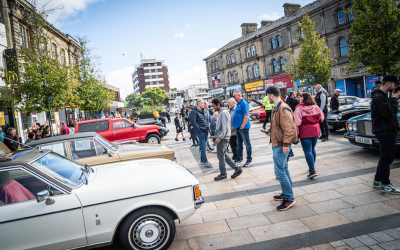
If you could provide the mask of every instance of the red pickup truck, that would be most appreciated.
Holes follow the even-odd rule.
[[[114,142],[130,140],[136,140],[140,142],[151,143],[160,143],[163,135],[160,131],[158,126],[154,125],[139,125],[135,124],[128,120],[124,118],[120,118],[116,119],[104,118],[106,119],[100,119],[84,121],[77,122],[75,126],[75,133],[84,132],[95,132],[111,142]]]

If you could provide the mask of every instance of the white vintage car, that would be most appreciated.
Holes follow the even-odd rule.
[[[76,249],[99,245],[109,244],[119,240],[125,249],[167,249],[174,239],[176,232],[174,220],[182,221],[191,216],[204,201],[200,193],[199,182],[188,170],[169,160],[162,159],[121,162],[89,168],[50,151],[31,149],[0,158],[0,249]]]

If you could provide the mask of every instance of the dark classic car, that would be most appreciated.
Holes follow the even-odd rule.
[[[370,109],[371,98],[365,98],[361,99],[357,99],[351,107],[347,109],[334,111],[330,112],[330,115],[328,115],[327,120],[329,127],[330,131],[333,132],[337,130],[339,130],[343,128],[346,128],[346,124],[347,120],[355,116],[363,114],[370,112],[371,108]]]
[[[348,120],[346,125],[347,131],[344,136],[344,137],[348,139],[350,143],[359,146],[370,149],[379,150],[379,142],[376,138],[372,131],[372,124],[371,113],[369,113],[360,115],[352,118]],[[400,135],[397,140],[397,144],[396,151],[400,153]],[[400,117],[400,110],[397,115]]]

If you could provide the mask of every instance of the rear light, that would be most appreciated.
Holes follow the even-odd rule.
[[[194,187],[194,196],[195,200],[197,200],[201,198],[201,193],[199,185],[198,185]]]

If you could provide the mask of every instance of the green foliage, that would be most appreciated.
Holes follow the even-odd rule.
[[[147,99],[147,105],[152,106],[154,106],[154,102],[153,99]]]
[[[291,57],[292,65],[286,65],[286,72],[294,79],[299,79],[304,80],[307,85],[325,84],[330,79],[331,75],[331,68],[337,61],[331,58],[330,49],[325,44],[325,40],[318,35],[317,34],[314,28],[315,23],[309,18],[307,10],[300,25],[302,32],[299,46],[301,50],[297,60],[294,55]]]
[[[155,107],[155,109],[158,111],[156,112],[162,113],[160,112],[165,112],[165,107],[163,106],[159,107]]]
[[[354,0],[354,4],[352,9],[348,11],[351,14],[355,14],[355,18],[352,24],[350,31],[352,35],[352,39],[351,50],[355,52],[350,54],[350,58],[354,60],[347,69],[352,72],[359,67],[364,67],[370,73],[380,72],[385,75],[388,73],[400,75],[400,24],[400,10],[397,6],[398,0]]]
[[[153,114],[154,108],[154,106],[144,106],[140,111],[141,116],[142,115],[147,114]]]
[[[129,105],[130,104],[135,107],[139,108],[143,106],[145,101],[142,97],[142,96],[136,93],[131,93],[126,97],[126,101]]]
[[[171,91],[177,91],[177,88],[171,88]]]
[[[153,105],[161,105],[164,100],[168,99],[168,94],[167,96],[166,91],[162,90],[158,87],[154,88],[147,88],[146,90],[142,95],[143,98],[148,98],[152,100],[153,101]]]

